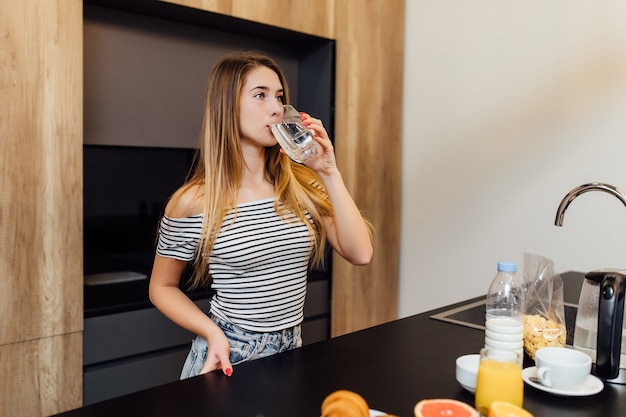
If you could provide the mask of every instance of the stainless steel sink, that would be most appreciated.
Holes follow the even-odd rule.
[[[457,307],[445,311],[431,316],[431,318],[467,327],[478,329],[484,331],[485,313],[485,300],[483,299]],[[571,346],[573,342],[577,305],[570,303],[564,303],[564,307],[567,335],[566,340],[566,344]]]

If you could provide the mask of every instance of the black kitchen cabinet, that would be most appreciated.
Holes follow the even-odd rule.
[[[146,308],[136,309],[110,314],[98,315],[86,318],[84,324],[84,406],[177,380],[194,335],[176,325],[154,308],[146,305]],[[330,305],[328,280],[309,281],[305,309],[305,320],[303,324],[303,344],[308,345],[328,338]],[[194,301],[203,311],[208,311],[210,300],[201,296]]]

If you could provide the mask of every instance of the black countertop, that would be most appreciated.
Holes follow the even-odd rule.
[[[236,366],[230,378],[216,372],[164,385],[61,414],[67,417],[152,416],[218,417],[231,416],[254,417],[319,417],[321,404],[326,395],[337,389],[353,390],[364,396],[371,408],[406,417],[413,417],[413,407],[418,400],[429,398],[454,398],[473,405],[474,396],[462,388],[455,380],[455,359],[460,355],[478,352],[484,343],[484,334],[481,330],[433,319],[432,315],[479,300],[475,299],[445,307],[314,344],[292,351]],[[602,393],[587,397],[557,397],[525,385],[524,405],[535,417],[620,416],[626,409],[626,386],[606,383]],[[525,366],[532,365],[527,357]]]

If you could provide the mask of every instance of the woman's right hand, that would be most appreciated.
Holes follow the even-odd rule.
[[[149,295],[152,302],[162,313],[175,323],[193,333],[201,336],[207,340],[208,344],[207,358],[201,370],[201,374],[220,369],[227,375],[232,374],[232,366],[229,360],[230,348],[229,342],[221,329],[211,320],[209,316],[196,305],[179,287],[180,277],[188,262],[156,255],[149,286]]]
[[[230,351],[230,345],[227,338],[219,327],[215,326],[216,328],[207,339],[208,347],[207,357],[199,374],[205,374],[216,370],[221,369],[224,374],[228,376],[232,375],[233,369],[229,359]]]

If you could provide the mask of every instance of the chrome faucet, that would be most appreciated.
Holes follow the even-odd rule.
[[[592,183],[584,184],[574,188],[564,197],[559,205],[555,220],[555,226],[562,226],[564,216],[566,210],[569,205],[575,198],[584,193],[590,191],[602,191],[615,196],[617,198],[626,206],[626,194],[618,188],[608,184],[594,182]]]

